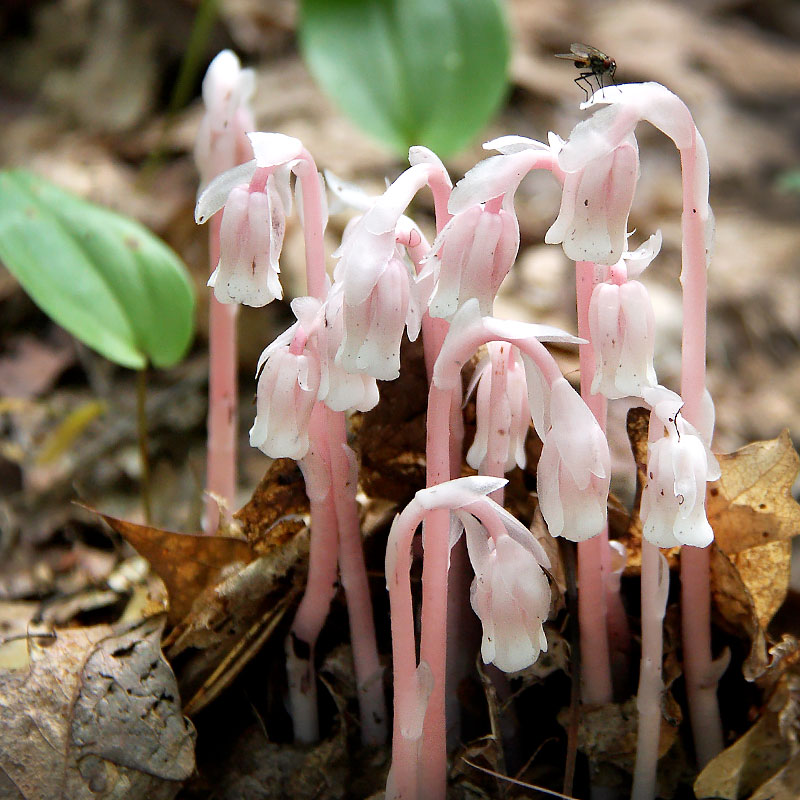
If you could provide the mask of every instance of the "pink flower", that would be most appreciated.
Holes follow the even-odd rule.
[[[367,296],[362,302],[350,305],[346,300],[343,306],[343,338],[336,358],[341,367],[350,372],[361,372],[380,380],[394,380],[399,376],[400,362],[400,347],[404,330],[408,326],[410,340],[415,340],[419,332],[419,315],[415,314],[411,300],[411,275],[403,254],[399,248],[394,248],[393,254],[384,266]]]
[[[519,227],[511,200],[497,208],[481,205],[473,206],[455,215],[447,224],[434,242],[429,259],[433,260],[434,275],[439,274],[435,290],[429,306],[430,316],[450,319],[467,299],[478,298],[482,314],[491,314],[494,299],[500,285],[513,264],[519,247]]]
[[[250,158],[250,147],[245,135],[256,128],[249,105],[254,89],[254,72],[250,69],[241,69],[239,59],[231,50],[224,50],[217,55],[210,64],[203,81],[202,91],[206,112],[200,124],[195,147],[195,160],[201,175],[201,185],[205,186],[216,176]]]
[[[479,471],[488,459],[492,464],[499,465],[504,472],[511,470],[515,464],[522,468],[526,465],[525,441],[531,416],[528,406],[528,397],[525,371],[516,348],[506,343],[490,342],[487,346],[489,357],[476,367],[473,383],[478,382],[476,403],[477,427],[474,441],[466,456],[467,464]]]
[[[335,284],[329,291],[323,307],[324,323],[316,330],[316,339],[321,361],[321,381],[318,399],[324,401],[333,411],[344,411],[353,409],[364,412],[376,406],[379,400],[379,395],[376,379],[365,373],[349,371],[339,363],[336,357],[344,339],[343,313],[343,292],[340,284]]]
[[[483,315],[491,314],[494,300],[500,285],[516,259],[519,247],[519,226],[513,204],[513,196],[520,182],[531,169],[540,168],[554,169],[556,153],[552,148],[532,140],[509,136],[484,144],[486,149],[500,149],[502,154],[488,158],[474,166],[455,187],[450,197],[448,209],[454,215],[438,235],[428,258],[437,285],[429,306],[430,316],[451,319],[461,305],[471,298],[477,298]]]
[[[566,255],[574,261],[586,261],[609,265],[614,264],[622,257],[626,240],[628,218],[639,173],[638,146],[632,133],[607,151],[573,169],[563,155],[571,152],[570,144],[574,137],[582,138],[582,127],[592,122],[593,118],[578,124],[559,155],[559,165],[565,173],[561,205],[558,217],[546,233],[545,242],[551,244],[561,243]]]
[[[544,436],[543,447],[537,470],[537,489],[541,511],[552,536],[562,536],[573,541],[584,541],[599,533],[606,523],[607,503],[610,480],[610,458],[607,440],[590,410],[566,380],[562,378],[552,382],[549,401],[551,428]]]
[[[610,399],[641,395],[642,387],[653,387],[658,383],[653,365],[655,321],[652,304],[645,286],[637,281],[624,279],[641,272],[660,249],[661,237],[659,231],[635,252],[625,254],[621,262],[611,270],[613,280],[598,284],[593,291],[589,308],[589,324],[595,355],[595,373],[591,389],[592,393],[601,393]]]
[[[300,163],[305,152],[300,140],[277,133],[253,133],[248,136],[256,158],[229,170],[216,177],[199,196],[195,211],[195,222],[202,224],[224,207],[220,235],[220,260],[208,283],[214,289],[217,300],[223,303],[239,303],[260,307],[283,295],[278,278],[279,268],[278,262],[283,242],[286,215],[291,211],[290,171]]]
[[[320,386],[320,365],[318,355],[311,349],[305,348],[307,336],[301,321],[297,322],[264,350],[258,362],[257,414],[250,432],[250,444],[273,458],[290,458],[298,460],[304,457],[309,449],[308,426]]]
[[[260,307],[284,296],[278,276],[280,271],[279,260],[285,229],[285,209],[279,193],[275,187],[275,178],[270,175],[264,191],[252,191],[246,186],[237,187],[230,192],[225,206],[220,233],[220,256],[218,264],[208,281],[208,286],[213,287],[216,299],[223,303],[240,303],[254,307]]]
[[[680,396],[660,386],[644,390],[645,400],[652,405],[651,426],[660,425],[666,430],[666,436],[650,443],[647,471],[647,482],[643,492],[640,512],[643,525],[643,535],[652,543],[660,547],[671,547],[682,545],[705,547],[713,541],[713,531],[707,519],[705,509],[706,483],[719,478],[720,472],[718,463],[699,433],[680,413],[683,402]]]
[[[550,587],[542,568],[547,562],[543,552],[531,535],[527,547],[505,533],[492,538],[473,516],[461,513],[460,517],[465,527],[468,551],[475,573],[471,588],[471,606],[481,621],[483,631],[481,653],[484,663],[493,663],[504,672],[515,672],[533,665],[541,651],[547,651],[547,642],[542,625],[548,615],[550,606]]]

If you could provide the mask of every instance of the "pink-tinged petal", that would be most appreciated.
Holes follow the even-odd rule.
[[[560,498],[559,489],[560,458],[557,446],[551,437],[545,436],[542,449],[537,467],[537,494],[539,502],[539,507],[547,525],[549,531],[552,536],[561,536],[564,532],[564,509]]]
[[[198,197],[195,209],[195,223],[203,224],[226,204],[233,189],[241,186],[246,187],[255,173],[256,167],[256,160],[251,160],[222,173],[211,181]]]
[[[508,155],[491,156],[475,165],[455,186],[449,200],[448,209],[451,214],[458,214],[473,206],[484,203],[508,193],[514,193],[522,180],[533,167],[549,157],[548,152],[527,148]]]
[[[481,146],[486,150],[496,150],[505,155],[509,155],[533,149],[534,150],[547,151],[552,149],[549,145],[529,138],[516,135],[505,135],[486,142]]]
[[[247,134],[251,143],[258,167],[265,168],[280,166],[300,157],[304,150],[303,144],[299,139],[279,133],[269,132],[255,132]]]
[[[550,388],[541,371],[531,358],[523,353],[521,358],[525,373],[528,398],[528,404],[529,412],[538,436],[543,441],[551,426],[550,418],[549,399]]]
[[[505,479],[488,476],[470,476],[468,477],[460,478],[420,490],[415,495],[415,500],[426,510],[441,508],[455,509],[468,505],[505,486],[509,482]]]
[[[634,251],[624,254],[623,257],[627,270],[628,279],[633,279],[639,276],[650,264],[659,253],[662,245],[662,235],[660,230],[659,229]]]

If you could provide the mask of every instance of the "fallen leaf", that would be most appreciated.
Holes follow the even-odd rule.
[[[5,734],[0,742],[0,788],[9,800],[171,800],[194,770],[194,728],[182,715],[175,678],[159,647],[164,617],[147,620],[120,630],[106,626],[56,631],[55,640],[32,640],[30,669],[0,672],[0,723]]]
[[[732,745],[724,750],[705,766],[695,781],[693,789],[698,800],[706,798],[718,798],[722,800],[739,800],[750,796],[753,791],[778,771],[789,755],[789,748],[780,733],[775,714],[765,714],[743,735]]]
[[[721,479],[708,487],[707,512],[718,544],[727,555],[772,542],[789,540],[800,532],[800,505],[792,498],[791,489],[800,468],[800,458],[795,450],[788,433],[785,429],[776,439],[751,443],[731,454],[717,456],[722,472]]]
[[[247,503],[233,515],[235,522],[239,524],[242,533],[258,555],[266,554],[286,544],[306,526],[305,518],[309,512],[309,505],[302,474],[296,462],[291,459],[276,459],[269,467]]]
[[[800,754],[793,757],[782,769],[762,785],[751,796],[750,800],[796,800],[800,795]]]
[[[255,553],[246,541],[225,537],[178,533],[126,521],[94,511],[104,520],[147,560],[166,585],[169,598],[168,620],[175,625],[189,613],[195,600],[206,588],[220,581],[225,570],[235,564],[245,565],[255,558]]]

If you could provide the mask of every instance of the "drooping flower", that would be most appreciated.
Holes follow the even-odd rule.
[[[275,133],[253,133],[247,135],[256,158],[218,175],[199,196],[195,211],[195,219],[198,224],[204,223],[220,210],[224,208],[220,233],[220,260],[208,283],[214,289],[217,300],[223,303],[239,303],[260,307],[282,296],[278,262],[283,242],[286,215],[291,211],[290,171],[300,162],[305,151],[301,142],[295,138]]]
[[[201,174],[201,186],[205,186],[218,175],[250,158],[250,147],[245,134],[255,129],[255,123],[249,105],[254,89],[254,72],[250,69],[242,69],[238,58],[231,50],[224,50],[215,57],[209,66],[202,84],[202,93],[206,111],[199,128],[194,153],[196,163]]]
[[[255,420],[249,434],[251,446],[256,447],[272,458],[290,458],[298,460],[305,456],[309,447],[308,426],[320,386],[320,364],[318,354],[311,348],[306,348],[308,330],[313,324],[314,307],[307,307],[301,303],[294,302],[293,307],[298,314],[298,322],[274,340],[264,351],[259,359],[257,371],[258,382]]]
[[[502,154],[482,160],[458,182],[450,197],[448,208],[453,216],[437,237],[428,258],[428,270],[433,274],[436,287],[429,306],[430,316],[450,319],[467,300],[477,297],[482,315],[491,314],[495,296],[502,282],[516,259],[519,247],[519,226],[513,203],[514,194],[521,181],[531,169],[540,168],[553,169],[555,162],[555,153],[549,146],[521,137],[505,137],[483,145],[488,149],[500,149]]]
[[[218,264],[208,281],[208,286],[213,287],[216,299],[223,303],[240,303],[254,307],[260,307],[284,296],[278,276],[280,271],[279,259],[284,237],[286,212],[280,194],[276,188],[274,176],[269,176],[263,191],[254,191],[246,186],[235,187],[230,193],[225,206],[220,233],[220,256]]]
[[[489,357],[476,367],[472,382],[477,382],[476,415],[476,432],[474,441],[466,456],[467,463],[475,469],[481,470],[487,462],[500,467],[504,473],[512,469],[515,464],[521,468],[525,466],[525,440],[531,417],[528,406],[528,395],[524,368],[516,348],[504,342],[490,342],[487,346]]]
[[[643,535],[652,543],[660,547],[671,547],[682,545],[705,547],[713,541],[713,531],[707,519],[705,507],[706,483],[718,479],[720,475],[719,465],[700,433],[679,414],[683,404],[681,397],[662,386],[644,390],[644,399],[652,406],[651,425],[663,426],[667,434],[649,444],[647,479],[643,492],[640,512],[643,525]]]
[[[638,146],[632,132],[614,147],[573,169],[563,155],[571,152],[570,143],[574,137],[583,137],[582,127],[593,123],[594,117],[578,124],[559,155],[559,164],[565,175],[559,215],[546,234],[545,242],[549,244],[562,244],[565,254],[574,261],[585,261],[608,265],[615,264],[622,256],[626,240],[628,219],[639,174]]]
[[[595,356],[595,372],[591,389],[592,393],[601,393],[610,399],[641,395],[642,388],[656,386],[657,380],[653,364],[655,319],[651,301],[645,286],[637,280],[626,280],[644,269],[660,249],[661,237],[658,231],[641,247],[631,253],[625,253],[620,263],[611,269],[608,281],[600,283],[594,288],[589,307],[589,325]]]
[[[376,378],[366,373],[349,371],[335,358],[342,345],[344,336],[343,313],[343,293],[341,284],[334,284],[329,290],[323,307],[324,323],[316,330],[316,340],[320,355],[322,373],[318,398],[335,411],[344,411],[353,409],[364,412],[374,408],[379,400],[379,395]]]
[[[551,384],[549,401],[550,429],[543,437],[543,447],[537,470],[537,489],[541,511],[551,535],[564,537],[577,542],[586,540],[599,533],[606,523],[607,503],[610,480],[610,457],[606,438],[588,407],[565,379],[561,378]]]
[[[378,276],[368,296],[358,304],[343,304],[343,338],[336,358],[342,368],[350,372],[361,372],[380,380],[394,380],[399,376],[400,364],[400,348],[404,329],[408,329],[410,340],[415,340],[419,332],[419,315],[414,313],[411,301],[411,284],[413,279],[401,248],[395,247],[392,255]]]
[[[507,534],[491,537],[471,515],[460,514],[466,530],[468,553],[475,572],[471,588],[471,606],[481,621],[483,631],[481,653],[484,663],[493,663],[504,672],[514,672],[531,666],[542,651],[547,651],[547,641],[542,625],[548,616],[550,605],[550,588],[542,567],[541,553],[538,557],[532,548],[527,548]]]

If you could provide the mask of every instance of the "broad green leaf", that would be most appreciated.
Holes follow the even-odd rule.
[[[158,367],[172,366],[183,357],[192,339],[194,315],[194,294],[185,267],[177,255],[165,244],[137,222],[82,200],[34,174],[19,170],[0,172],[0,258],[43,312],[90,347],[114,362],[130,368],[143,368],[149,362]]]
[[[500,0],[302,0],[300,34],[304,56],[316,80],[341,108],[364,130],[404,154],[410,145],[424,145],[447,157],[474,138],[500,105],[506,92],[509,42]]]

